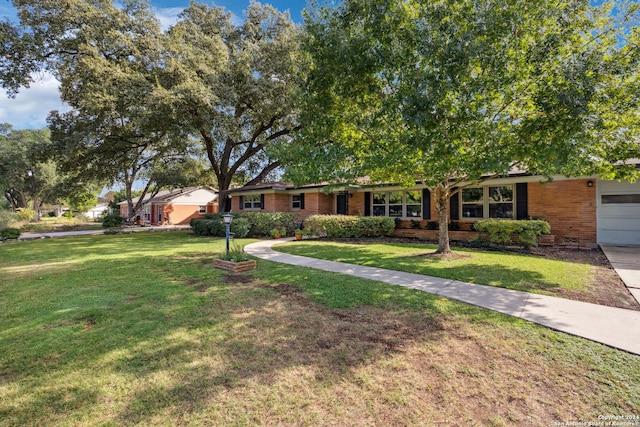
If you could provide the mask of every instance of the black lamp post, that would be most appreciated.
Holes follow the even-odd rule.
[[[226,257],[228,260],[229,254],[229,248],[230,230],[230,226],[233,218],[233,214],[227,213],[223,215],[224,223],[225,223],[226,239]]]

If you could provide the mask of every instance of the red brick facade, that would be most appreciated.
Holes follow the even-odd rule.
[[[587,184],[594,179],[556,180],[549,183],[531,182],[518,185],[526,187],[526,216],[543,219],[550,222],[552,238],[546,240],[563,245],[587,246],[595,244],[597,237],[596,208],[596,187]],[[291,212],[298,213],[301,220],[316,214],[335,214],[337,209],[336,194],[326,194],[319,190],[304,193],[304,209],[292,209],[292,196],[301,194],[301,189],[291,189],[275,191],[268,189],[263,193],[264,201],[262,212]],[[396,235],[430,239],[437,238],[437,230],[426,230],[428,221],[438,222],[438,217],[432,195],[430,203],[430,212],[429,219],[419,219],[419,227],[415,227],[416,223],[406,219],[401,220]],[[369,214],[371,206],[365,206],[369,190],[352,191],[348,193],[348,215],[361,216]],[[474,236],[473,227],[474,221],[461,218],[458,222],[458,230],[451,232],[451,239],[466,239]],[[233,194],[232,212],[239,210],[238,194]],[[508,185],[515,186],[514,179]],[[251,194],[255,194],[258,190],[254,190]],[[532,178],[526,178],[529,182]]]

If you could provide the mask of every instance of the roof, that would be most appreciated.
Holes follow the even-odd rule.
[[[152,199],[149,194],[145,195],[144,199],[144,203],[148,203],[169,202],[179,197],[193,192],[200,189],[205,189],[216,193],[219,192],[215,189],[207,186],[194,186],[168,190],[162,190],[156,194]],[[139,201],[139,197],[137,197],[132,199],[132,203],[135,204]],[[125,204],[128,202],[124,201],[117,204]]]

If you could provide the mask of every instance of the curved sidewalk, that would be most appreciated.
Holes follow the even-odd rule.
[[[378,268],[362,266],[281,253],[272,249],[273,245],[291,240],[290,238],[289,239],[267,240],[247,245],[245,252],[260,259],[340,273],[406,287],[453,299],[524,319],[547,327],[608,345],[640,356],[640,311],[629,310],[500,288]]]

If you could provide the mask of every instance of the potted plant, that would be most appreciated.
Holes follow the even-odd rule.
[[[286,229],[284,228],[273,228],[270,233],[273,238],[278,239],[286,235]]]
[[[306,231],[299,228],[296,228],[294,233],[295,233],[296,240],[302,240],[304,236],[308,234]]]
[[[255,269],[257,266],[256,260],[249,259],[242,249],[236,246],[233,246],[228,253],[221,254],[219,258],[214,259],[214,267],[235,273],[238,273]]]

